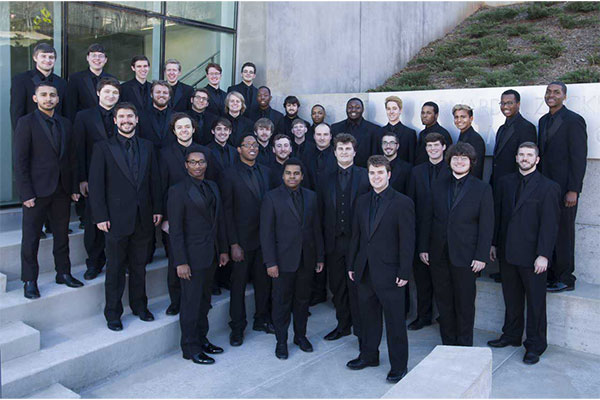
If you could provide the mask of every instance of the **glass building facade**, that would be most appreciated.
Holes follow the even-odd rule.
[[[163,79],[162,67],[166,59],[177,58],[182,64],[182,82],[198,87],[206,86],[205,67],[208,62],[218,62],[223,68],[221,86],[224,90],[234,82],[237,2],[135,1],[107,2],[15,2],[0,2],[0,206],[10,206],[19,204],[14,188],[12,168],[12,136],[9,111],[11,77],[35,67],[32,59],[33,49],[39,42],[52,44],[57,49],[57,60],[54,72],[65,79],[71,74],[88,68],[86,57],[87,47],[93,43],[102,43],[107,50],[108,61],[104,70],[123,81],[133,79],[133,73],[130,68],[130,61],[133,55],[144,54],[151,60],[150,79]]]

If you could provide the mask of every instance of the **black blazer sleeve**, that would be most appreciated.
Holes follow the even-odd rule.
[[[475,260],[482,261],[488,263],[489,261],[489,254],[494,232],[494,202],[491,187],[489,184],[485,184],[485,186],[480,205],[479,214],[479,222],[478,237],[475,255]]]
[[[229,245],[236,244],[240,244],[239,238],[235,222],[235,215],[233,182],[231,177],[232,169],[229,170],[221,175],[219,187],[221,188],[225,223],[227,230],[228,241]]]
[[[175,267],[180,265],[189,264],[185,247],[184,232],[184,226],[185,210],[184,197],[182,191],[183,185],[177,184],[168,189],[168,200],[167,204],[169,219],[169,236],[170,248],[173,258],[173,264]]]
[[[568,126],[567,136],[569,140],[568,155],[569,153],[569,169],[567,185],[567,191],[571,191],[580,193],[582,189],[583,181],[587,164],[587,137],[585,120],[580,115],[574,115]]]
[[[78,113],[75,119],[73,127],[73,133],[76,144],[78,163],[78,182],[84,182],[88,181],[86,166],[88,165],[87,154],[87,136],[83,119],[81,113]]]
[[[494,206],[494,216],[495,218],[494,233],[492,241],[492,245],[496,247],[499,243],[502,217],[502,202],[504,187],[506,179],[500,179],[498,185],[494,188],[493,192]]]
[[[560,204],[561,200],[560,191],[560,186],[554,182],[551,182],[547,191],[542,204],[543,216],[540,221],[538,240],[536,254],[543,256],[550,260],[553,254],[554,248],[558,234],[560,218]]]
[[[150,179],[153,210],[153,214],[162,214],[163,208],[163,195],[161,181],[160,171],[159,166],[156,155],[152,144],[148,142],[147,147],[150,152],[151,158],[151,175]]]
[[[398,221],[399,253],[400,254],[399,267],[397,273],[397,278],[404,280],[409,280],[411,270],[413,265],[413,261],[415,245],[415,212],[414,203],[408,197],[404,196],[398,216],[399,217]]]
[[[431,234],[432,225],[433,217],[433,196],[431,193],[426,198],[423,204],[418,206],[422,211],[422,213],[420,212],[421,219],[419,223],[419,235],[417,239],[417,253],[429,253],[429,245]]]
[[[89,199],[92,211],[93,219],[95,223],[105,222],[110,220],[106,198],[106,186],[105,182],[106,164],[105,153],[101,147],[102,143],[101,142],[94,145],[90,167],[89,184]]]
[[[277,254],[275,231],[275,213],[273,201],[271,196],[268,192],[262,201],[260,215],[260,239],[263,255],[264,263],[267,268],[278,265]]]
[[[32,144],[31,124],[25,119],[21,119],[17,124],[14,136],[14,171],[17,188],[20,198],[22,202],[29,200],[36,197],[35,191],[33,185],[31,173],[30,149]]]
[[[72,139],[69,142],[70,147],[68,148],[69,164],[71,167],[72,182],[71,193],[76,194],[80,193],[79,186],[79,164],[77,152],[77,138],[71,124],[69,120],[62,118],[61,122],[65,127],[65,132],[68,132],[68,136]]]
[[[318,213],[318,206],[315,200],[315,210],[317,213],[314,217],[314,235],[316,247],[316,252],[317,262],[325,262],[325,257],[323,233],[321,219]],[[314,195],[316,201],[316,195],[315,196]]]
[[[361,229],[359,221],[359,215],[362,210],[360,208],[361,202],[357,200],[356,209],[353,216],[352,228],[352,232],[351,239],[349,245],[347,257],[347,263],[348,261],[347,270],[350,271],[355,271],[355,264],[360,244]]]
[[[21,75],[18,75],[12,78],[10,93],[10,111],[12,126],[15,131],[16,129],[19,118],[26,114],[27,97],[27,91]]]

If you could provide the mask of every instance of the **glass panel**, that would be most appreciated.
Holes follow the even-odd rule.
[[[110,3],[123,6],[141,9],[144,10],[156,12],[161,12],[161,1],[111,1]]]
[[[153,65],[159,62],[160,46],[160,20],[156,18],[149,18],[145,16],[120,10],[101,8],[80,4],[69,3],[67,31],[68,49],[68,72],[73,73],[88,68],[86,57],[86,51],[88,46],[93,43],[102,43],[107,50],[108,60],[105,70],[124,82],[134,77],[130,67],[131,58],[135,55],[144,54],[151,60]],[[149,74],[153,77],[158,77],[159,69],[153,68]]]
[[[184,1],[167,1],[167,15],[180,17],[226,27],[231,28],[235,28],[235,12],[236,2],[232,1],[216,2],[205,1],[199,2],[192,1],[188,2]]]
[[[208,63],[213,62],[220,64],[223,70],[220,88],[226,91],[231,84],[233,62],[234,34],[213,32],[195,27],[185,26],[169,22],[166,25],[166,41],[165,48],[166,58],[176,58],[182,63],[182,74],[181,81],[192,86],[201,87],[208,85],[205,75],[205,68]]]

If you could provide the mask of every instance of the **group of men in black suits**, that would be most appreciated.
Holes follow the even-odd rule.
[[[433,323],[433,298],[437,306],[443,344],[472,346],[477,273],[497,257],[507,311],[502,337],[488,343],[493,347],[520,345],[524,322],[524,301],[527,297],[526,363],[536,363],[546,346],[545,292],[574,289],[574,221],[585,168],[587,150],[585,120],[565,107],[566,85],[556,81],[547,86],[545,100],[550,112],[540,119],[539,132],[519,114],[520,96],[514,89],[502,93],[500,107],[507,119],[496,136],[490,185],[482,181],[485,143],[472,126],[473,108],[459,104],[451,110],[460,133],[457,145],[438,123],[439,107],[433,101],[423,104],[420,117],[425,127],[419,134],[401,123],[402,99],[390,95],[385,102],[389,123],[383,128],[363,118],[364,104],[358,97],[347,100],[346,119],[331,126],[324,122],[326,108],[316,104],[311,111],[312,125],[297,117],[301,102],[293,95],[284,100],[285,116],[270,108],[270,88],[253,86],[257,66],[246,62],[242,68],[243,81],[225,92],[219,88],[222,68],[213,62],[206,67],[208,86],[197,90],[180,82],[181,63],[167,59],[164,70],[166,81],[147,82],[149,59],[135,55],[130,66],[136,77],[122,84],[103,70],[108,58],[102,45],[90,45],[87,56],[89,69],[72,75],[68,83],[52,73],[57,52],[43,43],[34,49],[35,70],[15,76],[11,90],[11,115],[14,128],[15,176],[23,210],[22,271],[25,298],[39,298],[37,254],[42,226],[47,217],[53,230],[56,283],[77,287],[84,285],[70,274],[68,231],[70,201],[86,199],[82,214],[88,258],[85,279],[95,279],[106,264],[106,303],[104,312],[109,330],[122,330],[122,297],[128,272],[130,308],[142,321],[152,321],[145,290],[145,269],[155,249],[155,231],[160,228],[169,261],[167,280],[171,302],[165,313],[180,316],[182,356],[196,363],[210,364],[223,349],[208,342],[208,313],[216,279],[230,289],[230,345],[242,346],[246,325],[245,287],[252,280],[255,300],[254,330],[275,334],[277,358],[288,359],[287,332],[293,314],[294,343],[304,352],[314,351],[305,333],[310,306],[326,300],[328,284],[336,311],[337,326],[324,337],[334,341],[353,333],[358,337],[360,356],[347,364],[352,370],[378,365],[384,315],[391,367],[387,380],[395,383],[405,375],[408,355],[405,315],[408,308],[407,285],[413,270],[417,292],[417,317],[407,328],[415,331]]]

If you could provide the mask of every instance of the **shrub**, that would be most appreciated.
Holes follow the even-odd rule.
[[[474,38],[480,38],[488,35],[495,32],[496,24],[492,23],[476,23],[470,25],[463,29],[463,33],[468,36]]]
[[[586,19],[577,19],[576,17],[569,15],[565,14],[561,14],[559,17],[559,22],[561,26],[562,27],[566,29],[582,28],[583,27],[589,26],[590,22],[593,22]]]
[[[559,77],[559,79],[565,83],[593,83],[600,82],[600,73],[599,71],[587,68],[571,71]]]
[[[506,8],[500,7],[483,12],[479,14],[476,18],[479,20],[489,22],[501,22],[513,19],[520,13],[520,9],[516,8]]]
[[[600,2],[568,2],[568,4],[563,8],[566,10],[572,12],[586,12],[599,11],[600,9]]]
[[[593,54],[587,57],[588,63],[591,65],[600,65],[600,53],[596,53],[598,54]]]
[[[523,38],[535,44],[538,44],[546,42],[546,41],[550,39],[545,35],[539,34],[528,34]]]
[[[425,86],[429,85],[429,81],[430,71],[408,71],[410,72],[405,72],[398,76],[391,77],[389,84],[398,87],[412,87]]]
[[[518,76],[521,80],[526,82],[534,79],[538,74],[543,64],[538,61],[531,61],[527,62],[521,61],[517,61],[512,67],[510,71],[514,76]]]
[[[505,50],[499,50],[493,49],[486,51],[483,55],[487,58],[489,66],[506,65],[511,64],[516,60],[516,56],[512,52]]]
[[[509,25],[504,28],[504,33],[512,37],[517,37],[523,35],[528,34],[534,31],[536,29],[535,28],[529,25],[523,24],[516,24],[514,25]]]
[[[515,85],[519,85],[521,82],[518,76],[515,76],[512,72],[508,71],[492,71],[485,74],[480,84],[485,87],[510,86]]]
[[[526,14],[526,18],[529,20],[536,20],[546,18],[552,14],[551,8],[542,6],[540,3],[536,2],[531,4],[527,9]]]
[[[560,56],[565,49],[559,42],[553,41],[548,41],[550,42],[540,44],[536,46],[537,51],[542,54],[550,58],[556,58]]]
[[[502,51],[506,51],[508,48],[508,43],[505,38],[497,37],[484,37],[480,39],[478,43],[481,51],[497,50]]]
[[[485,72],[481,68],[477,66],[464,65],[458,67],[453,70],[452,75],[457,81],[464,84],[468,82],[469,80],[474,81],[481,76]]]

